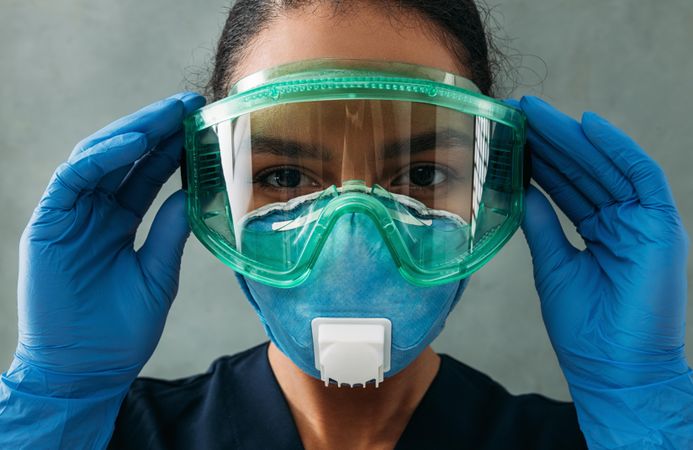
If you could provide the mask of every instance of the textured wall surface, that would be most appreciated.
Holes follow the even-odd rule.
[[[226,0],[191,2],[163,0],[73,0],[69,2],[2,0],[0,7],[0,168],[0,231],[3,237],[0,241],[0,369],[8,366],[16,343],[16,290],[18,239],[51,174],[80,139],[113,120],[151,102],[187,88],[207,67],[225,16]],[[693,3],[688,0],[580,0],[506,0],[496,2],[494,17],[513,50],[511,61],[519,70],[514,78],[520,82],[513,95],[538,94],[576,118],[585,110],[597,111],[630,134],[665,168],[689,233],[693,226],[693,147],[689,136],[693,124],[688,109],[693,101]],[[539,392],[562,400],[570,397],[545,332],[532,279],[529,251],[520,231],[499,255],[475,276],[435,346],[438,351],[448,353],[485,372],[514,392]],[[214,358],[239,351],[266,339],[261,327],[230,271],[191,237],[184,257],[180,290],[158,348],[142,374],[170,379],[204,371]],[[151,212],[178,186],[176,175],[163,189]],[[693,362],[693,315],[689,307],[688,356]],[[574,241],[578,242],[572,226],[564,222]],[[147,233],[150,214],[140,232]]]

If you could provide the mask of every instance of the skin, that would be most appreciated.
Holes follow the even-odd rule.
[[[394,377],[386,379],[378,389],[372,386],[354,389],[331,386],[326,388],[322,382],[305,374],[271,343],[268,353],[270,364],[288,402],[304,447],[309,450],[322,448],[339,449],[390,449],[394,447],[412,415],[437,373],[440,363],[440,357],[429,347],[407,368]],[[469,75],[460,69],[460,63],[445,47],[422,28],[420,21],[413,17],[399,16],[399,21],[395,23],[382,11],[374,7],[362,6],[338,18],[331,17],[330,7],[322,5],[305,10],[291,12],[278,18],[259,35],[243,59],[229,83],[257,71],[281,64],[309,58],[335,57],[389,60],[424,65],[463,75]],[[344,180],[353,177],[353,169],[346,164],[341,176]]]
[[[402,434],[413,413],[436,375],[440,365],[440,357],[428,346],[419,357],[400,373],[383,381],[377,389],[371,384],[364,388],[342,388],[332,385],[326,387],[323,382],[311,377],[303,372],[273,344],[269,344],[268,355],[271,367],[286,398],[305,450],[320,449],[392,449]]]
[[[431,208],[453,212],[469,222],[472,196],[470,181],[473,175],[473,139],[475,123],[472,117],[453,110],[420,103],[408,103],[386,100],[333,100],[329,101],[286,104],[254,112],[251,116],[249,133],[245,134],[244,147],[253,141],[252,158],[238,156],[235,163],[244,167],[235,178],[232,193],[245,192],[248,184],[257,179],[246,207],[249,211],[273,202],[286,202],[293,198],[324,190],[333,185],[339,186],[346,180],[364,180],[368,186],[378,185],[390,192],[411,197]],[[430,133],[438,133],[435,147],[409,154],[404,152],[386,156],[385,148],[405,147],[413,139]],[[291,167],[294,173],[302,173],[297,187],[281,188],[268,182],[280,167]],[[433,186],[423,187],[412,186],[410,172],[412,167],[431,167],[431,163],[435,164],[435,182]],[[276,148],[279,143],[288,147],[312,149],[301,155],[276,155]],[[248,211],[237,211],[236,215],[243,215]],[[446,138],[446,131],[454,132]]]

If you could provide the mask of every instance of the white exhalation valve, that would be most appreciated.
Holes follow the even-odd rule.
[[[316,318],[311,321],[316,369],[320,370],[321,378],[327,386],[332,379],[339,385],[346,384],[350,386],[359,385],[365,387],[367,383],[374,380],[376,388],[383,381],[385,372],[390,371],[391,345],[391,321],[384,318]]]

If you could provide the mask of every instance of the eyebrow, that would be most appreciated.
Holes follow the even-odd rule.
[[[468,133],[455,129],[448,128],[438,131],[430,131],[413,136],[411,139],[406,139],[389,144],[384,147],[383,154],[383,159],[389,159],[394,158],[402,154],[407,154],[412,155],[433,149],[437,146],[462,145],[470,145],[474,142],[472,138]]]
[[[409,139],[404,139],[389,143],[383,147],[382,155],[383,159],[392,159],[404,154],[412,155],[433,149],[437,146],[464,145],[471,145],[473,141],[472,135],[460,130],[447,128],[439,131],[430,131],[418,134]],[[309,143],[263,135],[255,135],[251,138],[253,153],[265,153],[288,158],[301,158],[328,161],[332,160],[332,152],[322,147]]]
[[[265,153],[290,158],[320,159],[327,161],[332,159],[331,153],[322,148],[312,144],[281,138],[259,135],[254,135],[251,139],[251,147],[253,153]]]

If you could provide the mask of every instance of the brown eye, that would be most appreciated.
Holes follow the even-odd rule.
[[[275,167],[263,171],[255,177],[256,182],[267,187],[275,189],[286,189],[315,188],[321,185],[301,170],[293,167]]]
[[[433,184],[436,175],[435,168],[431,166],[420,166],[411,169],[409,174],[411,182],[419,186],[427,186]]]
[[[300,185],[301,179],[301,174],[298,170],[294,169],[284,168],[285,169],[280,169],[268,175],[267,180],[269,184],[275,187],[290,188],[294,188]]]
[[[410,168],[408,172],[393,180],[392,184],[396,186],[408,184],[418,187],[423,187],[434,186],[447,180],[447,175],[445,171],[435,166],[436,165],[418,165]]]

